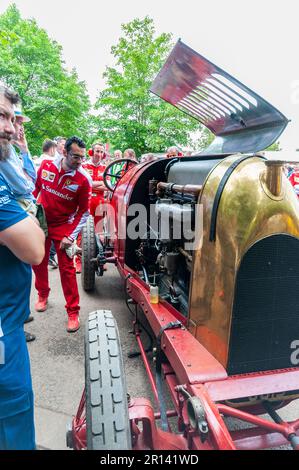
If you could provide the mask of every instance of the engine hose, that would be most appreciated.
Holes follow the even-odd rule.
[[[164,172],[164,174],[167,180],[169,172],[169,171],[172,165],[173,165],[179,161],[179,159],[177,158],[173,158],[175,159],[171,159],[169,163],[166,166]]]
[[[150,285],[150,284],[147,272],[145,267],[143,266],[145,265],[141,265],[144,277],[144,279],[146,283],[146,284]]]

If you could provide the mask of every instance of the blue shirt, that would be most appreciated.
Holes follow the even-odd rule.
[[[2,335],[8,335],[16,329],[22,327],[30,312],[29,301],[32,275],[31,272],[31,266],[20,261],[7,247],[0,245],[0,340]],[[27,215],[21,208],[11,193],[4,179],[0,173],[0,232],[14,225],[27,217]]]
[[[33,166],[33,164],[28,154],[23,154],[22,158],[23,160],[23,164],[20,158],[16,153],[13,147],[11,145],[11,151],[10,155],[8,159],[0,162],[0,174],[4,179],[10,190],[12,192],[16,199],[34,200],[34,196],[32,194],[35,188],[34,182],[27,179],[24,173],[24,169],[32,178],[34,176],[33,180],[35,181],[36,177],[35,168],[34,171],[34,175],[30,164],[30,160]]]
[[[24,153],[22,152],[21,151],[21,156],[23,163],[23,168],[25,171],[31,178],[34,184],[36,182],[37,174],[36,169],[29,151]]]

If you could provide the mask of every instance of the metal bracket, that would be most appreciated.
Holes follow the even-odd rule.
[[[158,396],[160,404],[161,424],[163,431],[168,431],[168,424],[167,419],[166,406],[163,393],[162,380],[162,359],[161,340],[163,333],[167,330],[171,329],[175,329],[183,327],[182,323],[178,321],[174,321],[176,322],[171,322],[166,325],[162,327],[157,337],[157,344],[156,367],[156,381]]]
[[[199,433],[202,444],[208,439],[209,432],[208,423],[207,423],[205,410],[199,397],[191,396],[183,385],[176,386],[177,393],[183,395],[184,398],[187,399],[187,411],[190,424],[191,428]]]
[[[187,400],[187,410],[191,427],[195,430],[199,432],[200,437],[202,444],[207,440],[209,432],[208,424],[206,420],[206,414],[203,406],[201,400],[197,397],[192,397]]]

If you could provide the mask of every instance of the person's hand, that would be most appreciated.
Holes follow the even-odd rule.
[[[64,237],[61,241],[60,245],[60,249],[63,250],[64,250],[71,247],[73,243],[73,242],[66,237]]]
[[[106,187],[102,181],[94,181],[92,184],[92,189],[95,190],[102,192],[106,191]]]
[[[12,141],[12,144],[17,146],[21,152],[22,153],[27,153],[28,151],[28,147],[23,124],[20,128],[18,137],[19,138]]]

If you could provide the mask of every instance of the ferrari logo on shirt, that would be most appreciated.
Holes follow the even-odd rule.
[[[66,189],[70,191],[75,192],[78,190],[79,186],[79,185],[74,183],[71,179],[66,179],[65,183],[64,184],[63,189]]]
[[[45,170],[42,170],[42,173],[41,178],[47,181],[52,182],[54,181],[55,177],[55,173]]]

